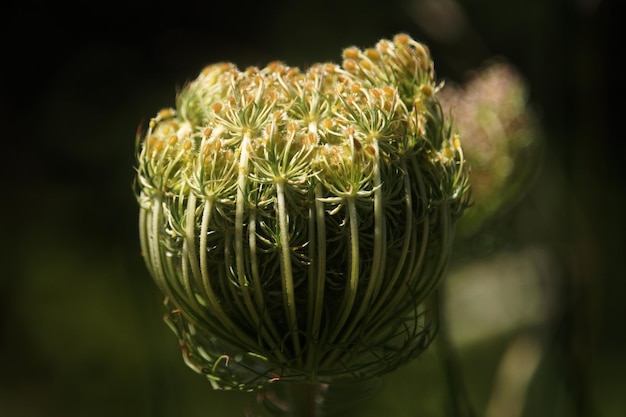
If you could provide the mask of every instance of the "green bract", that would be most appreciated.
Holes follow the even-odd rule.
[[[153,118],[145,135],[138,139],[137,195],[140,207],[140,239],[147,267],[165,296],[168,313],[166,320],[177,334],[186,364],[209,378],[215,388],[253,390],[275,381],[338,383],[357,381],[388,372],[425,349],[436,331],[437,301],[433,294],[446,270],[455,221],[467,205],[467,177],[460,141],[441,112],[432,62],[425,47],[404,34],[363,51],[353,47],[343,50],[343,65],[316,64],[304,72],[279,62],[242,71],[227,62],[209,66],[178,94],[176,109],[164,109]]]

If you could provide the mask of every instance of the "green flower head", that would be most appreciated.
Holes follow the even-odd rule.
[[[140,208],[139,233],[146,266],[165,297],[167,322],[177,334],[185,362],[197,372],[206,375],[216,389],[255,390],[277,381],[347,383],[387,373],[424,350],[436,333],[438,300],[433,295],[446,271],[455,222],[468,204],[468,179],[460,139],[443,115],[437,96],[439,89],[427,47],[402,34],[364,50],[353,47],[343,50],[343,64],[319,63],[302,72],[279,61],[242,71],[227,62],[211,65],[178,93],[175,109],[160,110],[137,141],[137,197]]]

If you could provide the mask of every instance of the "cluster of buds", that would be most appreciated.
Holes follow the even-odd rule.
[[[211,65],[177,94],[176,108],[161,110],[137,140],[137,197],[140,208],[139,234],[146,265],[165,298],[167,322],[177,334],[186,364],[207,377],[215,389],[257,390],[275,381],[346,383],[384,374],[422,352],[433,338],[437,325],[437,299],[434,295],[448,264],[455,223],[468,204],[468,177],[459,137],[445,117],[437,97],[438,88],[428,48],[402,33],[363,51],[353,46],[343,51],[343,64],[321,63],[303,71],[278,62],[241,71],[228,62]]]
[[[439,99],[445,111],[453,112],[456,126],[464,139],[463,145],[466,158],[472,169],[472,175],[470,180],[473,198],[473,206],[458,225],[458,234],[460,238],[473,236],[498,214],[512,207],[525,195],[537,171],[542,144],[540,128],[537,117],[529,103],[528,90],[523,78],[514,67],[503,61],[487,62],[481,69],[473,72],[471,77],[462,85],[455,84],[448,82],[440,92]]]

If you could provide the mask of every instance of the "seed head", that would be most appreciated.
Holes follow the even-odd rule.
[[[433,67],[427,48],[404,34],[363,51],[353,46],[343,51],[344,64],[317,63],[304,72],[280,62],[241,71],[228,62],[209,66],[177,95],[176,109],[161,110],[138,141],[137,195],[140,207],[139,235],[147,267],[165,297],[166,320],[178,336],[185,361],[194,370],[207,376],[216,389],[254,390],[276,381],[335,383],[357,381],[388,372],[425,350],[435,333],[437,321],[437,300],[433,295],[447,268],[455,222],[467,205],[468,181],[460,140],[441,110]]]

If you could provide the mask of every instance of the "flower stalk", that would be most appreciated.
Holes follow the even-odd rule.
[[[352,46],[343,50],[343,64],[317,63],[304,72],[280,62],[240,70],[230,63],[210,64],[177,95],[176,108],[160,110],[137,140],[137,189],[140,241],[147,268],[165,297],[166,321],[178,337],[184,360],[195,371],[206,376],[215,389],[260,390],[282,381],[302,387],[357,383],[383,375],[423,352],[432,340],[437,329],[437,299],[434,294],[447,268],[455,223],[468,205],[468,174],[459,138],[436,97],[440,88],[427,47],[401,33],[364,51]]]

